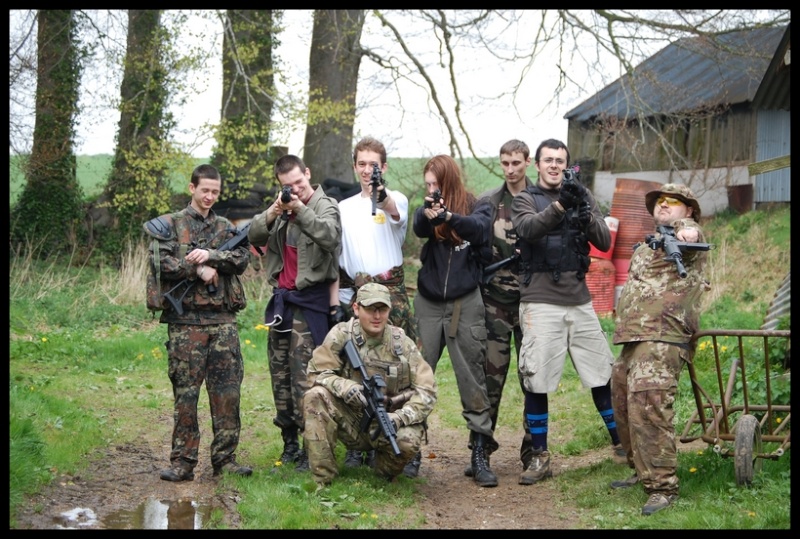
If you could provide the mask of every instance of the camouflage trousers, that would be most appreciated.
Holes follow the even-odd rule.
[[[677,457],[674,423],[674,405],[680,373],[685,362],[692,360],[690,351],[679,346],[658,342],[640,342],[626,343],[613,366],[611,380],[612,404],[620,440],[635,468],[645,491],[649,493],[678,494]]]
[[[293,314],[292,328],[290,332],[280,332],[270,329],[267,350],[271,382],[276,415],[272,422],[281,429],[295,427],[303,432],[303,396],[308,387],[306,370],[315,346],[309,327],[300,308],[294,308]]]
[[[305,428],[304,439],[310,466],[315,482],[328,485],[338,473],[338,467],[335,456],[334,450],[339,439],[349,450],[368,451],[374,449],[376,453],[375,462],[375,473],[387,479],[394,478],[402,472],[404,467],[419,451],[425,434],[423,424],[418,424],[399,427],[397,431],[397,444],[401,452],[399,456],[395,455],[388,439],[380,433],[373,441],[371,434],[378,426],[374,420],[367,432],[359,431],[364,410],[356,410],[347,405],[343,400],[334,396],[328,389],[321,386],[314,386],[306,392],[304,405],[305,419]]]
[[[234,459],[240,436],[240,391],[244,373],[239,337],[236,323],[225,324],[197,325],[169,324],[167,348],[169,378],[172,382],[174,398],[174,425],[170,463],[192,470],[197,464],[200,435],[197,412],[197,407],[201,386],[205,380],[212,420],[213,438],[210,451],[212,466],[220,466]]]
[[[484,294],[485,316],[487,335],[486,383],[489,400],[492,430],[496,427],[503,389],[511,362],[511,341],[513,335],[516,357],[519,358],[519,353],[522,342],[522,332],[519,319],[519,303],[508,305],[497,302],[488,296]],[[522,388],[522,382],[517,371],[517,377]]]

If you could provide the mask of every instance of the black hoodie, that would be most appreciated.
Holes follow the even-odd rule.
[[[434,234],[434,227],[424,213],[424,207],[418,207],[414,214],[413,229],[416,236],[428,239],[421,251],[420,258],[422,265],[418,273],[418,292],[424,297],[432,301],[447,301],[454,300],[478,288],[482,272],[481,255],[480,250],[486,245],[491,232],[492,216],[491,206],[485,201],[478,201],[469,215],[461,215],[453,213],[448,223],[464,241],[462,245],[453,245],[449,240],[437,241]]]

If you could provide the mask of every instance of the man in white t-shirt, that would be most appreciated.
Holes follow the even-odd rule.
[[[391,295],[392,304],[388,323],[402,328],[407,336],[418,344],[415,318],[413,316],[405,285],[402,246],[406,236],[408,221],[408,198],[400,191],[387,189],[385,185],[377,186],[377,206],[374,216],[372,212],[372,186],[373,166],[377,165],[382,178],[388,168],[385,146],[378,140],[369,136],[361,139],[355,147],[353,154],[355,174],[361,185],[361,192],[339,202],[342,228],[342,248],[339,260],[340,271],[339,300],[348,318],[353,317],[352,304],[359,288],[370,281],[387,286]],[[344,465],[353,467],[369,463],[370,455],[362,456],[360,452],[348,451]]]

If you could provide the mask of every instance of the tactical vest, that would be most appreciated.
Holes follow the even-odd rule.
[[[403,341],[404,331],[399,327],[390,325],[392,334],[391,339],[392,354],[399,360],[399,364],[395,362],[387,362],[370,360],[369,363],[363,362],[371,376],[376,371],[383,377],[387,385],[386,392],[387,396],[394,396],[411,387],[411,371],[409,362],[403,351]],[[350,323],[351,335],[358,348],[364,345],[366,341],[361,332],[360,325],[355,324],[356,318],[352,317]]]
[[[584,278],[590,263],[588,241],[577,219],[577,208],[570,208],[566,213],[560,224],[538,240],[530,242],[519,237],[521,261],[520,271],[524,284],[528,284],[532,273],[549,272],[554,281],[558,282],[562,272],[574,271],[579,280]],[[547,195],[537,186],[528,186],[525,191],[533,197],[535,209],[541,213],[551,202]]]

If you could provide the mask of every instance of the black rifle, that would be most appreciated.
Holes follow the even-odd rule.
[[[371,214],[376,216],[378,197],[378,187],[385,184],[380,171],[377,164],[373,162],[373,170],[370,181],[370,184],[372,188],[371,196],[372,204]]]
[[[520,254],[516,251],[511,256],[489,265],[483,269],[481,284],[485,286],[490,282],[498,270],[510,265],[520,259]]]
[[[396,429],[385,408],[383,389],[387,386],[380,374],[369,375],[352,340],[347,340],[342,350],[342,354],[346,356],[352,368],[360,373],[367,403],[360,427],[361,432],[367,432],[373,418],[377,419],[381,432],[390,442],[395,455],[402,454],[396,442],[397,436]],[[377,428],[372,436],[373,440],[378,436]]]
[[[284,204],[291,202],[292,198],[292,191],[291,186],[286,185],[282,187],[280,198],[281,202]],[[289,219],[289,210],[284,210],[280,218],[285,221]]]
[[[192,289],[199,279],[190,280],[189,278],[185,278],[163,295],[167,299],[175,311],[180,315],[184,313],[182,302],[187,293]],[[218,248],[219,251],[230,251],[248,243],[248,231],[250,227],[249,223]],[[172,295],[174,291],[185,285],[186,287],[184,291],[178,299]],[[216,292],[216,287],[210,283],[207,286],[207,290],[212,294]],[[256,248],[260,254],[260,249]]]
[[[657,230],[661,235],[661,239],[656,239],[655,235],[647,235],[645,240],[649,247],[654,250],[661,249],[666,253],[665,260],[670,260],[674,262],[680,278],[685,278],[688,274],[684,266],[682,252],[686,250],[693,251],[707,251],[714,248],[716,245],[705,243],[697,243],[681,242],[676,239],[673,226],[658,225]]]

